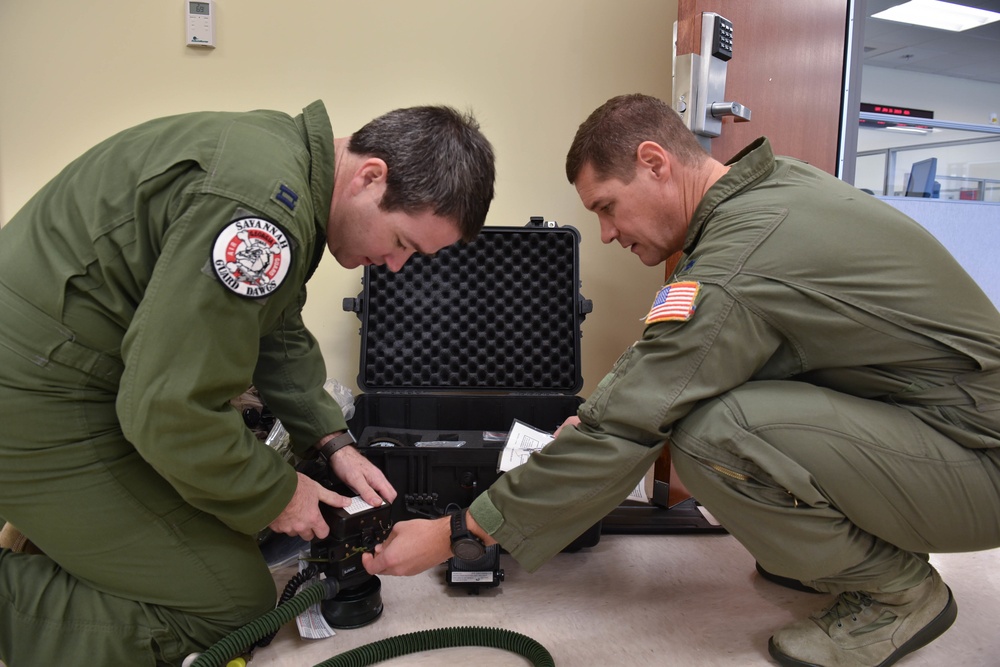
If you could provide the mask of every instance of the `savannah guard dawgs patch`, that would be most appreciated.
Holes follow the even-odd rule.
[[[695,312],[694,302],[700,289],[700,283],[692,281],[669,283],[659,291],[645,320],[646,325],[666,321],[688,321]]]
[[[212,266],[218,278],[230,290],[238,295],[253,298],[266,297],[278,288],[286,276],[292,261],[292,248],[286,233],[274,223],[255,217],[243,217],[232,222],[220,232],[215,241],[212,251]]]

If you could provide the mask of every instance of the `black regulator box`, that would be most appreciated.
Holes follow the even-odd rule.
[[[378,266],[365,267],[361,294],[344,300],[344,309],[356,313],[360,320],[361,349],[355,412],[348,424],[362,452],[385,473],[399,495],[391,510],[392,521],[435,516],[467,506],[500,476],[498,468],[507,433],[515,420],[552,433],[581,405],[581,323],[593,307],[580,293],[579,231],[534,217],[526,227],[486,226],[473,242],[449,247],[432,256],[413,256],[397,274]],[[599,522],[571,544],[567,551],[597,545],[601,531]]]

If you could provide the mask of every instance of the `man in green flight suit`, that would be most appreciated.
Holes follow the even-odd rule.
[[[537,568],[623,500],[668,443],[678,474],[687,487],[756,558],[764,571],[837,595],[824,611],[774,632],[769,653],[783,666],[886,666],[940,636],[955,620],[957,604],[928,559],[928,553],[982,550],[1000,546],[1000,313],[952,256],[920,225],[874,197],[801,162],[773,156],[767,139],[759,139],[725,165],[711,158],[668,106],[649,96],[629,95],[611,99],[581,124],[567,158],[567,174],[587,208],[597,214],[603,243],[618,242],[652,267],[683,251],[675,272],[653,301],[642,338],[626,352],[548,447],[492,485],[465,513],[468,530],[485,543],[498,542],[529,570]],[[415,574],[449,556],[451,534],[447,520],[398,522],[388,540],[364,559],[370,573]]]
[[[277,591],[253,536],[265,527],[309,540],[329,534],[319,503],[342,507],[350,501],[291,468],[274,450],[259,443],[229,402],[253,384],[289,432],[296,455],[324,457],[336,475],[371,505],[393,500],[396,492],[379,471],[355,450],[338,403],[322,388],[327,374],[317,343],[301,319],[306,284],[326,249],[347,269],[376,263],[398,271],[414,252],[429,253],[478,234],[493,198],[494,152],[473,117],[439,105],[398,109],[371,121],[353,135],[335,138],[324,104],[315,101],[295,117],[273,111],[186,114],[147,122],[104,141],[64,168],[0,230],[0,394],[0,516],[22,531],[45,555],[0,550],[0,658],[10,667],[68,664],[173,666],[274,606]]]

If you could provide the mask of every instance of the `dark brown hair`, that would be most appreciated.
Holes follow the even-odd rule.
[[[570,183],[574,183],[584,165],[590,163],[601,180],[614,177],[628,184],[634,176],[637,147],[645,141],[653,141],[673,155],[683,165],[699,165],[709,156],[675,111],[659,99],[641,94],[630,94],[612,98],[598,108],[580,125],[566,159],[566,174]]]
[[[435,215],[456,220],[463,240],[470,241],[476,237],[484,223],[494,194],[495,162],[493,147],[481,132],[473,114],[463,114],[448,106],[421,106],[394,110],[371,121],[350,137],[349,150],[360,155],[377,157],[385,162],[388,168],[386,189],[379,207],[386,211],[400,210],[414,215],[430,209]]]

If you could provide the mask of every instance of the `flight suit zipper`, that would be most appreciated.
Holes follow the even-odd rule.
[[[750,481],[750,476],[727,468],[717,463],[708,463],[709,467],[716,472],[724,476],[743,482]],[[792,498],[794,507],[797,508],[799,504],[797,497],[789,491],[785,492]]]
[[[710,468],[723,475],[740,481],[748,481],[751,479],[748,475],[731,470],[716,463],[709,463]]]

